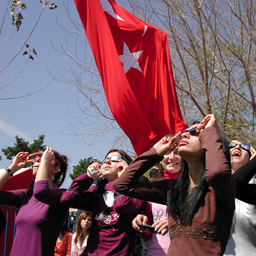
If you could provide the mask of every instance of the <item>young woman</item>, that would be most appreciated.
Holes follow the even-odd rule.
[[[114,183],[113,187],[120,193],[132,196],[140,199],[144,199],[168,205],[168,230],[171,241],[167,255],[223,255],[228,239],[235,207],[235,183],[231,174],[229,159],[229,150],[227,141],[219,135],[215,117],[211,114],[206,116],[201,123],[194,125],[177,136],[170,139],[163,138],[152,148],[137,158]],[[137,181],[139,176],[141,175],[157,162],[161,161],[164,155],[174,149],[178,145],[178,153],[182,156],[181,173],[177,180],[170,179],[152,183],[146,185]],[[181,140],[177,139],[180,135]]]
[[[142,239],[147,242],[151,239],[148,245],[147,256],[152,256],[156,255],[160,256],[164,256],[167,254],[170,242],[170,238],[166,235],[167,231],[168,223],[167,206],[165,205],[152,202],[147,202],[146,215],[138,214],[133,220],[133,226],[137,232],[143,233],[140,227],[138,224],[148,224],[152,225],[157,233],[152,233],[148,230],[142,235]],[[178,148],[176,148],[169,154],[164,155],[163,159],[160,163],[159,169],[162,173],[162,179],[178,179],[181,167],[181,157],[178,152]]]
[[[143,205],[143,201],[125,196],[118,193],[114,190],[112,185],[115,179],[119,176],[132,160],[124,151],[115,149],[108,152],[102,165],[95,163],[91,167],[97,170],[99,166],[99,171],[93,174],[92,174],[90,178],[86,172],[73,181],[69,189],[62,195],[61,200],[57,199],[56,204],[60,203],[67,206],[92,212],[92,226],[86,247],[82,255],[116,255],[125,256],[133,255],[135,246],[134,238],[135,232],[131,224],[133,217],[142,210]],[[98,182],[93,184],[96,175],[99,177]]]
[[[76,231],[73,235],[72,239],[71,256],[81,256],[87,244],[88,239],[90,230],[92,223],[92,217],[91,212],[87,212],[85,211],[79,215],[76,225]]]
[[[6,205],[11,205],[20,208],[15,221],[16,225],[16,232],[11,252],[11,255],[27,256],[28,255],[47,256],[54,255],[54,250],[57,239],[68,210],[68,208],[50,206],[39,201],[34,197],[33,192],[35,189],[33,181],[27,190],[0,191],[0,203]],[[67,166],[67,158],[54,151],[53,153],[53,157],[48,164],[47,182],[47,186],[56,189],[56,193],[60,195],[61,190],[57,189],[63,182],[66,174]],[[37,152],[31,155],[27,152],[20,152],[15,157],[10,167],[0,173],[0,186],[1,188],[10,176],[24,166],[28,162],[26,161],[33,162],[33,174],[36,175],[41,165],[40,163],[43,152]]]
[[[224,255],[240,255],[247,256],[255,254],[256,248],[256,196],[255,199],[254,204],[249,204],[238,199],[235,200],[236,207],[233,219],[233,224],[227,246]],[[233,176],[237,179],[237,197],[240,198],[241,192],[245,200],[248,200],[250,198],[247,194],[246,185],[249,189],[255,187],[256,192],[256,187],[254,178],[255,170],[255,160],[249,162],[250,158],[255,155],[255,151],[249,144],[241,142],[240,140],[233,140],[229,143],[231,155],[231,163]],[[250,168],[246,163],[252,166],[252,169],[251,175],[247,175],[250,173]],[[245,178],[241,179],[242,175]],[[251,200],[250,203],[254,203]]]

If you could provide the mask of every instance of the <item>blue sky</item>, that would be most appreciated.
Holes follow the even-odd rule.
[[[113,146],[113,141],[102,136],[91,145],[86,144],[81,136],[74,136],[70,130],[71,126],[79,125],[79,121],[71,116],[80,115],[80,111],[77,104],[77,100],[82,97],[76,88],[72,85],[55,80],[45,89],[38,93],[31,96],[12,100],[0,100],[0,127],[1,149],[14,145],[16,135],[23,138],[31,143],[41,134],[45,135],[45,144],[57,150],[62,154],[66,154],[69,159],[69,173],[72,169],[72,165],[78,164],[79,160],[91,156],[102,160],[107,151]],[[25,70],[22,74],[15,82],[3,89],[0,89],[0,99],[24,95],[36,91],[49,83],[52,78],[48,71],[51,70],[51,73],[57,74],[64,71],[64,66],[70,61],[64,56],[59,53],[52,47],[51,42],[58,49],[65,38],[65,32],[58,26],[56,21],[60,22],[66,27],[70,27],[70,21],[65,17],[61,1],[55,1],[58,7],[55,11],[45,10],[39,25],[33,34],[29,42],[30,46],[34,47],[38,53],[34,60],[29,62]],[[23,12],[24,19],[23,24],[19,32],[12,30],[10,39],[4,52],[0,57],[0,70],[4,66],[24,41],[24,35],[27,35],[35,21],[41,8],[39,1],[28,1],[28,9]],[[15,63],[10,65],[4,72],[0,73],[1,79],[0,85],[7,83],[20,69],[27,57],[21,55],[15,59]],[[71,16],[79,20],[79,17],[74,5],[73,1],[69,1],[69,5]],[[0,163],[1,168],[9,167],[10,161],[6,159],[2,152],[3,159]],[[0,50],[3,46],[3,31],[0,35]],[[71,180],[67,179],[63,186],[66,187],[70,184]],[[4,8],[0,8],[0,19],[2,19]]]

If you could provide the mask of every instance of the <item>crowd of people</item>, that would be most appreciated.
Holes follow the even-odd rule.
[[[16,206],[19,210],[16,219],[16,232],[10,256],[36,255],[43,256],[118,255],[122,256],[137,255],[147,256],[206,255],[254,255],[256,251],[256,187],[255,183],[256,165],[255,151],[250,144],[235,138],[229,141],[219,129],[214,114],[209,114],[201,121],[178,133],[174,136],[166,135],[150,149],[133,160],[124,150],[112,149],[107,153],[103,162],[96,160],[91,163],[86,171],[74,180],[68,189],[59,188],[65,178],[68,165],[67,157],[48,147],[45,151],[36,153],[22,152],[18,153],[9,167],[0,172],[0,189],[11,175],[32,161],[35,179],[26,190],[0,191],[0,204]],[[67,227],[68,208],[79,208],[73,233]],[[143,175],[151,170],[149,180]]]

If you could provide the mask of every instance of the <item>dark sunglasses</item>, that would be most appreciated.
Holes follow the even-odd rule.
[[[250,154],[250,150],[251,146],[246,144],[241,144],[234,142],[229,142],[229,148],[233,148],[237,146],[238,145],[243,149],[249,152]]]
[[[123,157],[119,155],[113,155],[108,157],[107,157],[103,160],[103,164],[106,163],[107,160],[111,160],[113,162],[117,162],[121,160],[121,159],[125,161],[129,164],[130,162],[126,159]]]
[[[194,136],[198,135],[197,136],[200,134],[196,132],[196,130],[198,126],[195,126],[195,127],[184,129],[185,130],[181,131],[181,135],[186,132],[189,132],[190,134],[190,135]]]
[[[41,159],[44,152],[37,152],[33,153],[27,156],[26,162],[29,163],[31,162],[35,162],[37,158]],[[60,162],[55,158],[54,160],[57,162],[58,166],[60,166]]]

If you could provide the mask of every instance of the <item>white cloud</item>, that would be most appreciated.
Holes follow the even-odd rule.
[[[34,142],[33,141],[33,138],[17,128],[7,123],[3,120],[0,117],[0,131],[4,132],[6,134],[12,138],[13,138],[17,135],[21,138],[22,138],[30,143]]]

